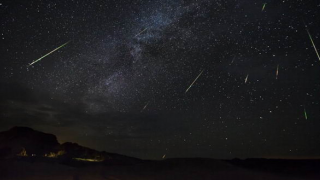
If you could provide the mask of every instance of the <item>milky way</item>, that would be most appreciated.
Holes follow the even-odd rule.
[[[320,157],[319,111],[320,65],[316,50],[320,45],[319,35],[320,24],[320,3],[315,1],[308,1],[204,0],[192,1],[184,0],[130,1],[123,0],[88,2],[76,0],[66,2],[33,0],[26,2],[11,1],[1,3],[1,51],[1,130],[17,125],[26,126],[57,134],[60,141],[74,141],[89,147],[138,157],[161,159],[165,153],[166,157],[196,156],[219,158],[250,157]],[[69,41],[67,45],[28,67],[30,63],[65,43]]]

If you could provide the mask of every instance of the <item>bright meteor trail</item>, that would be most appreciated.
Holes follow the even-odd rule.
[[[304,114],[306,121],[308,119],[306,109],[304,107]]]
[[[311,41],[317,55],[320,62],[320,57],[314,42],[310,33],[308,29],[306,29],[307,32]]]
[[[136,37],[141,34],[149,28],[145,28],[145,29],[141,31],[137,34],[134,36]]]
[[[187,89],[185,92],[186,94],[189,90],[197,80],[201,75],[202,74],[204,70],[201,71],[201,72],[195,79]]]
[[[265,8],[267,3],[264,3],[262,9],[263,12]]]
[[[43,56],[36,60],[35,60],[31,63],[28,65],[30,66],[41,60],[49,55],[63,47],[69,43],[71,41],[69,41],[67,42],[55,49]]]
[[[247,83],[249,75],[250,74],[248,74],[245,79],[245,83]]]

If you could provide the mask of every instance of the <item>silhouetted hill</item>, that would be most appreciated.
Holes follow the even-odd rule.
[[[14,156],[20,153],[23,153],[23,150],[26,154],[23,155],[28,155],[30,156],[39,154],[43,155],[51,152],[56,150],[59,146],[60,145],[57,140],[56,136],[49,134],[33,130],[33,129],[26,127],[14,127],[9,130],[4,132],[0,132],[0,157],[3,156]]]
[[[55,135],[49,134],[34,130],[30,128],[26,127],[14,127],[8,131],[0,132],[0,158],[11,158],[20,157],[31,158],[29,157],[38,158],[53,158],[58,159],[63,162],[68,164],[72,164],[72,161],[91,162],[99,162],[107,164],[130,164],[135,163],[139,161],[139,159],[113,153],[101,152],[96,150],[81,146],[75,143],[67,142],[60,145]]]
[[[160,161],[146,160],[142,160],[118,154],[98,151],[74,143],[68,142],[61,144],[58,143],[56,136],[24,127],[15,127],[7,131],[0,133],[0,164],[0,179],[10,180],[17,179],[33,180],[38,179],[106,179],[112,180],[117,179],[130,180],[134,179],[155,180],[192,180],[203,179],[230,180],[239,179],[254,180],[258,179],[265,180],[300,180],[305,179],[316,180],[320,179],[320,160],[286,160],[264,159],[247,159],[219,160],[207,158],[179,158],[165,159]]]
[[[76,143],[67,142],[60,145],[59,151],[65,153],[62,157],[69,159],[73,158],[74,159],[81,161],[102,162],[104,163],[102,164],[113,164],[111,165],[120,164],[122,165],[127,164],[133,164],[141,161],[140,159],[127,156],[114,153],[110,153],[103,151],[97,151],[93,149],[81,146]]]

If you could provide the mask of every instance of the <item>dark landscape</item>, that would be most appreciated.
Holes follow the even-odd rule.
[[[122,180],[132,180],[143,179],[147,180],[158,179],[186,180],[191,179],[210,179],[223,180],[240,179],[253,180],[258,179],[262,180],[267,179],[274,180],[297,179],[313,179],[315,180],[320,178],[320,160],[295,160],[273,159],[244,159],[223,160],[204,158],[172,158],[160,160],[144,160],[112,153],[101,152],[72,143],[67,142],[62,144],[57,143],[57,139],[54,135],[41,132],[25,127],[13,127],[12,129],[0,133],[0,178],[5,180],[14,179],[36,180],[39,179],[67,179],[80,180],[89,179]]]

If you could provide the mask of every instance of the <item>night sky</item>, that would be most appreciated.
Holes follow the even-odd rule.
[[[320,158],[320,60],[314,46],[320,51],[320,1],[316,0],[112,0],[83,1],[79,0],[62,1],[58,0],[9,0],[0,2],[0,108],[0,131],[16,126],[25,126],[56,135],[61,143],[68,141],[99,150],[103,150],[146,159],[161,159],[164,154],[168,157],[206,157],[223,159],[228,158],[269,157],[284,158]],[[29,64],[66,43],[67,44],[34,64]]]

